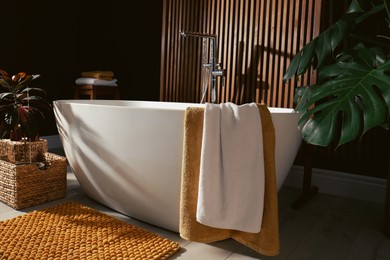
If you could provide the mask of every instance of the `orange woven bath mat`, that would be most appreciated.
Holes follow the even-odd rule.
[[[179,244],[168,239],[131,224],[124,222],[90,208],[77,202],[68,202],[42,210],[38,210],[4,221],[0,221],[0,259],[67,259],[105,259],[167,259],[181,248]]]

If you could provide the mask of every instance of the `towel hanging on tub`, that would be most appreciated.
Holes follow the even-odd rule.
[[[230,103],[214,104],[207,103],[205,108],[201,157],[199,187],[199,194],[197,208],[197,221],[205,225],[217,228],[230,229],[254,233],[260,232],[264,203],[264,163],[262,129],[259,111],[256,103],[245,104],[240,106]]]
[[[280,247],[278,215],[278,203],[275,168],[275,132],[270,112],[265,104],[258,104],[262,125],[265,177],[264,211],[261,230],[257,233],[251,233],[227,229],[220,229],[204,225],[196,221],[200,163],[201,148],[202,144],[204,109],[197,107],[190,107],[186,109],[184,125],[183,156],[180,203],[180,236],[187,240],[203,243],[209,243],[226,239],[231,238],[243,244],[264,255],[273,256],[279,254]]]

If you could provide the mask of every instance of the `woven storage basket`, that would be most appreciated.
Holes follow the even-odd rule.
[[[19,162],[33,162],[45,160],[44,159],[45,154],[48,150],[48,143],[46,139],[41,139],[37,141],[30,142],[20,141],[12,141],[8,139],[2,139],[0,142],[0,156],[12,163]]]
[[[36,163],[26,164],[16,164],[8,162],[9,161],[0,160],[0,201],[16,209],[24,208],[40,204],[49,201],[62,198],[66,196],[67,187],[66,178],[67,173],[66,168],[66,159],[67,158],[50,153],[45,153],[45,159],[46,169],[39,169]]]

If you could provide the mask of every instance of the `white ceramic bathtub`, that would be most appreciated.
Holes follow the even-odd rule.
[[[187,106],[204,106],[200,104],[161,102],[108,100],[59,100],[54,102],[54,110],[59,133],[67,159],[74,173],[82,188],[89,197],[117,211],[132,217],[173,231],[178,231],[179,221],[179,208],[181,173],[181,163],[183,144],[183,127],[184,111]],[[292,113],[292,109],[278,108],[270,108],[275,129],[276,139],[276,165],[277,185],[280,189],[293,163],[301,143],[301,136],[297,127],[298,114]]]

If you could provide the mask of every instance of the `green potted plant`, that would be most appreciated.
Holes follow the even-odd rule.
[[[15,75],[9,75],[5,70],[0,70],[0,85],[6,90],[0,94],[0,118],[1,156],[6,156],[9,161],[13,162],[22,161],[36,161],[40,159],[48,149],[47,146],[47,140],[40,138],[39,132],[40,120],[44,119],[46,113],[52,111],[52,105],[45,98],[47,93],[42,89],[29,87],[29,83],[39,77],[39,75],[31,75],[24,72],[20,72]]]
[[[308,143],[320,146],[332,146],[336,148],[344,144],[359,138],[370,129],[380,126],[388,126],[390,111],[390,66],[388,36],[390,14],[389,10],[390,0],[377,1],[361,0],[352,0],[347,10],[337,22],[322,32],[314,39],[303,47],[293,58],[284,76],[284,80],[287,81],[304,73],[311,67],[316,70],[317,77],[316,84],[297,87],[295,94],[295,111],[302,113],[298,124],[304,140]],[[376,19],[370,23],[370,19]]]

